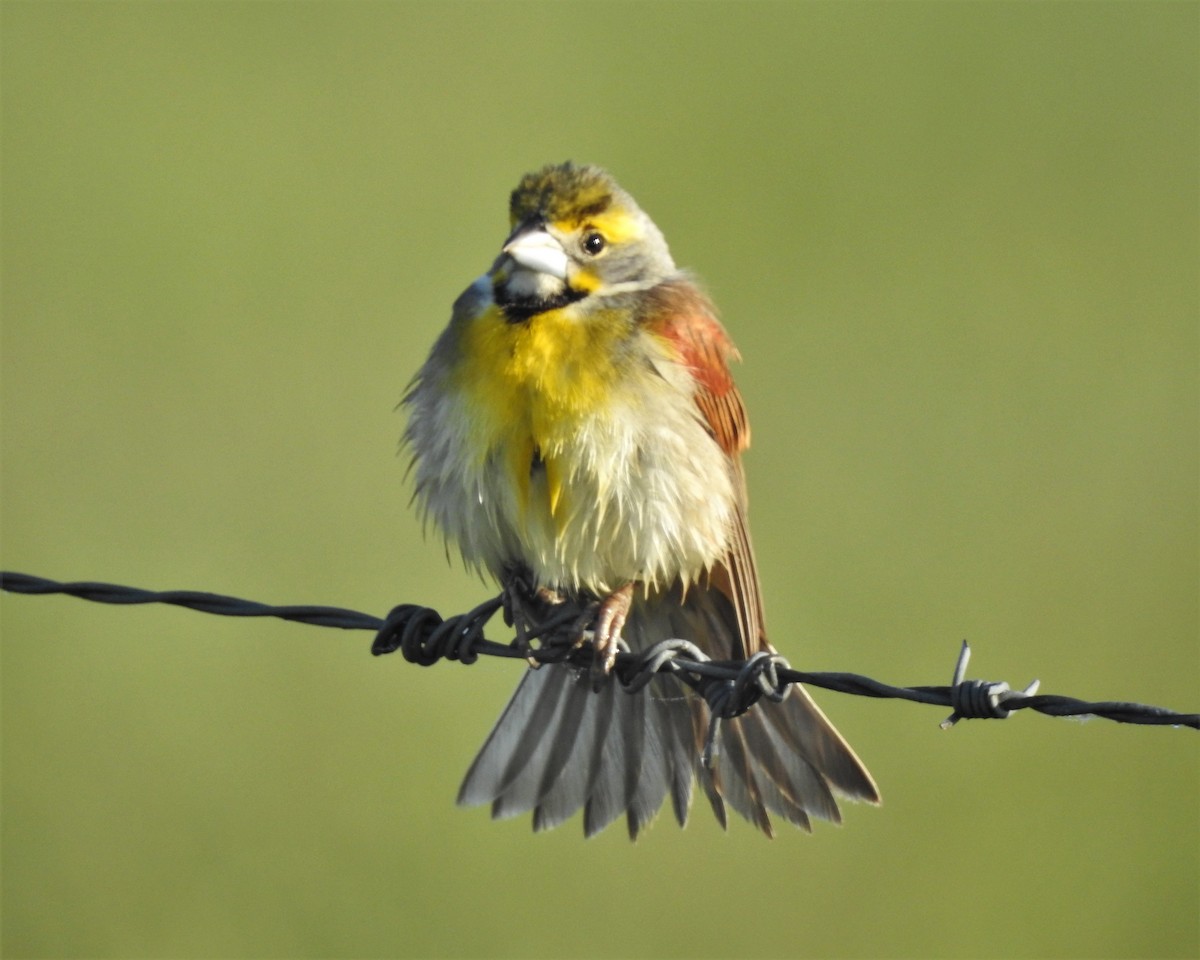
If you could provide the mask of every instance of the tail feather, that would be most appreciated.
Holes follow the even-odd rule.
[[[643,769],[647,748],[646,696],[630,696],[619,690],[615,695],[624,707],[625,726],[621,732],[628,749],[623,775],[623,808],[626,812],[630,833],[636,835],[640,817],[644,814],[637,802],[639,786],[642,777],[649,772]]]
[[[578,695],[583,703],[582,713],[574,729],[568,728],[560,731],[560,739],[571,744],[572,748],[555,780],[534,811],[534,830],[550,829],[562,823],[581,808],[593,791],[595,784],[590,757],[599,757],[612,716],[610,702],[603,691],[593,694],[585,676],[576,675],[571,678],[572,696]]]
[[[630,727],[626,715],[626,698],[615,683],[605,683],[597,695],[605,705],[607,721],[598,726],[588,762],[588,795],[584,809],[584,823],[585,835],[590,837],[601,830],[619,816],[626,808],[625,800],[624,771],[626,764],[626,748],[624,731]]]
[[[640,769],[627,811],[627,825],[631,839],[636,839],[639,832],[654,820],[671,786],[670,751],[671,727],[666,715],[667,707],[650,692],[629,694],[622,691],[622,695],[634,701],[636,710],[643,714],[643,749]]]
[[[715,759],[714,774],[723,797],[736,812],[756,826],[769,837],[774,837],[774,830],[762,798],[757,779],[753,767],[754,757],[747,746],[741,724],[735,720],[722,724],[720,740],[720,753]]]
[[[526,735],[519,737],[499,780],[499,791],[493,801],[493,817],[502,819],[521,814],[532,809],[542,798],[544,781],[553,776],[557,745],[569,737],[575,725],[570,719],[584,703],[574,684],[568,684],[565,690],[559,683],[548,681],[539,684],[536,702],[530,717]]]
[[[545,722],[534,722],[534,716],[540,706],[553,705],[557,687],[548,683],[550,676],[546,671],[529,671],[523,677],[517,689],[467,773],[458,795],[458,803],[462,805],[475,805],[492,802],[506,790],[512,779],[506,773],[513,765],[514,754],[519,751],[528,752],[535,748],[545,729]]]
[[[706,705],[697,696],[690,699],[690,709],[693,733],[692,748],[693,763],[695,768],[696,778],[701,785],[709,802],[715,817],[723,830],[727,828],[728,822],[725,804],[713,769],[701,762],[695,761],[697,747],[702,751],[707,735],[708,723]]]
[[[770,704],[775,709],[764,709],[761,713],[785,745],[803,757],[814,774],[834,792],[852,800],[878,804],[880,800],[878,789],[872,777],[852,749],[833,726],[803,687],[794,684],[789,695],[781,704]],[[828,817],[837,821],[841,817]]]
[[[878,803],[878,790],[860,761],[804,690],[796,687],[782,703],[761,702],[743,716],[722,723],[711,770],[700,760],[708,732],[708,706],[676,678],[659,675],[642,691],[630,695],[611,679],[594,691],[589,673],[559,664],[528,671],[466,776],[458,800],[465,805],[491,803],[493,816],[501,819],[532,811],[537,830],[554,828],[582,808],[585,833],[590,837],[624,813],[633,839],[654,819],[668,794],[678,823],[687,824],[694,782],[698,781],[720,824],[726,826],[726,804],[769,836],[774,833],[769,813],[808,831],[811,817],[840,821],[835,795]],[[694,587],[685,594],[677,585],[669,591],[635,599],[623,635],[635,651],[667,637],[684,637],[698,643],[714,659],[731,659],[739,648],[737,613],[720,592]]]
[[[534,822],[535,830],[549,829],[566,819],[582,805],[585,799],[586,777],[581,763],[570,764],[571,757],[578,750],[582,734],[595,725],[596,705],[590,703],[590,688],[579,678],[574,678],[565,695],[562,714],[557,719],[551,749],[538,783]]]
[[[691,805],[694,776],[693,772],[696,738],[692,722],[691,707],[680,683],[673,678],[658,676],[651,681],[649,693],[658,711],[660,727],[665,733],[666,761],[673,812],[680,826],[686,826]]]
[[[774,736],[773,729],[763,716],[775,704],[764,704],[758,709],[745,714],[736,721],[741,728],[750,752],[756,760],[754,769],[760,792],[768,809],[804,830],[811,831],[810,815],[830,820],[829,809],[837,816],[837,807],[827,786],[805,761],[793,753]]]

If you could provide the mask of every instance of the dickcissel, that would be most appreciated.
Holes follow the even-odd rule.
[[[710,301],[673,261],[661,231],[609,174],[600,168],[563,163],[524,176],[510,197],[510,231],[495,262],[455,302],[450,321],[405,396],[417,502],[472,566],[496,578],[515,600],[527,588],[548,603],[569,602],[593,611],[587,636],[595,641],[598,671],[551,664],[527,672],[461,785],[460,804],[490,803],[497,819],[532,811],[535,830],[554,827],[582,808],[589,837],[624,812],[632,838],[653,819],[668,793],[680,825],[685,824],[697,780],[724,826],[726,804],[770,835],[769,811],[807,830],[811,817],[840,821],[835,795],[877,803],[877,789],[864,765],[801,687],[780,703],[764,700],[719,728],[712,763],[701,761],[708,729],[708,705],[671,676],[658,675],[642,692],[627,694],[608,673],[622,640],[635,652],[666,638],[689,639],[715,660],[739,660],[771,647],[764,631],[760,590],[747,524],[747,497],[740,455],[750,442],[746,411],[727,364],[738,356]]]

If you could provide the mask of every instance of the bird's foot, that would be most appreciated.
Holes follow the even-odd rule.
[[[515,646],[524,656],[529,666],[536,669],[543,664],[533,653],[533,639],[538,635],[542,622],[551,608],[561,605],[566,599],[558,592],[546,587],[533,588],[528,578],[528,572],[522,569],[512,571],[504,578],[501,596],[505,622],[515,630]]]
[[[505,622],[515,630],[514,645],[523,655],[531,667],[535,668],[541,665],[532,655],[532,644],[529,635],[533,622],[531,607],[535,599],[535,593],[524,570],[513,570],[503,578],[501,598]]]
[[[621,634],[631,607],[633,595],[633,584],[628,584],[602,598],[594,614],[593,641],[595,655],[592,670],[594,684],[598,685],[611,674],[617,655],[620,651]]]

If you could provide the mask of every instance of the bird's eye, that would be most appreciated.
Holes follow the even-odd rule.
[[[584,237],[583,244],[583,248],[589,255],[596,256],[606,247],[606,240],[599,232],[591,232]]]

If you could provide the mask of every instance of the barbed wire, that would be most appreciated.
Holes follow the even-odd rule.
[[[1095,716],[1122,723],[1200,728],[1200,715],[1126,701],[1087,701],[1062,695],[1037,695],[1038,680],[1018,692],[1003,682],[964,679],[971,649],[964,640],[949,685],[899,687],[849,672],[813,672],[796,670],[780,655],[761,651],[744,661],[714,661],[687,639],[667,639],[635,654],[623,646],[613,672],[627,692],[639,692],[657,672],[669,673],[696,690],[709,704],[715,724],[746,711],[763,696],[782,700],[790,684],[801,683],[851,695],[904,700],[950,708],[952,713],[941,725],[948,728],[961,719],[1003,719],[1024,708],[1055,717]],[[486,623],[505,606],[503,595],[489,599],[466,613],[445,618],[430,608],[413,604],[398,605],[384,618],[339,607],[311,605],[274,606],[224,595],[194,591],[154,591],[96,582],[60,582],[16,572],[0,572],[0,591],[32,595],[62,594],[96,602],[122,605],[160,603],[223,616],[270,617],[330,628],[376,631],[371,653],[378,656],[399,651],[407,661],[426,667],[444,659],[471,665],[482,655],[527,660],[532,666],[563,662],[585,669],[593,664],[592,647],[578,640],[579,607],[566,603],[537,622],[537,627],[511,643],[498,643],[483,636]]]

